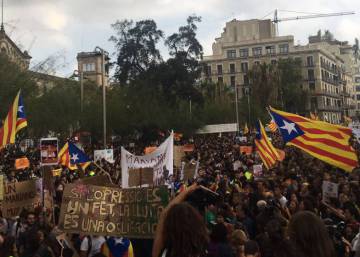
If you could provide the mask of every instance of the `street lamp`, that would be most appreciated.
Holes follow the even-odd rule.
[[[250,124],[250,118],[251,114],[250,105],[250,97],[251,91],[250,84],[247,82],[245,82],[243,86],[243,93],[246,97],[247,96],[248,112],[248,124]]]
[[[94,51],[96,52],[100,52],[101,54],[101,59],[102,83],[102,89],[103,107],[103,139],[104,149],[106,149],[106,125],[107,121],[106,118],[106,97],[105,78],[105,53],[108,57],[108,52],[105,51],[105,50],[98,46],[97,45]]]
[[[83,111],[84,93],[84,89],[83,82],[84,79],[83,75],[83,71],[81,69],[80,73],[78,70],[74,70],[73,75],[70,77],[78,77],[80,82],[80,93],[81,109],[81,114]]]
[[[235,103],[236,117],[237,129],[238,133],[240,129],[239,122],[238,106],[238,86],[239,85],[235,84]]]

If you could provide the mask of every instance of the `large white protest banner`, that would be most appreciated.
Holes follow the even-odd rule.
[[[154,186],[166,184],[169,182],[169,176],[173,174],[173,132],[156,150],[148,154],[141,156],[139,156],[132,154],[122,147],[121,150],[121,158],[122,180],[122,188],[127,188],[135,186],[149,186],[151,183],[149,183],[149,173],[152,173],[152,184]],[[135,179],[138,183],[134,183]]]

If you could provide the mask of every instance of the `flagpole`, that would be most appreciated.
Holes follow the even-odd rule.
[[[100,169],[100,170],[106,174],[112,184],[114,184],[110,175],[107,171],[106,171],[100,166],[95,162],[92,163]]]

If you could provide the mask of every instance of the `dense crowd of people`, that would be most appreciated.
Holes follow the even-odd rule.
[[[198,135],[189,140],[183,140],[175,144],[194,144],[194,151],[186,153],[183,162],[199,161],[196,177],[187,181],[180,181],[180,172],[175,172],[173,183],[168,189],[185,185],[187,190],[180,190],[163,212],[159,222],[154,240],[130,239],[134,252],[134,256],[173,257],[241,257],[260,256],[264,257],[283,256],[315,257],[360,256],[360,209],[359,169],[347,173],[318,160],[293,147],[284,147],[281,137],[275,133],[271,135],[274,146],[285,151],[285,159],[269,170],[254,173],[254,165],[259,166],[262,162],[255,150],[250,154],[239,151],[241,145],[253,145],[254,135],[248,134],[245,141],[233,133]],[[120,154],[118,146],[114,146],[115,162],[111,164],[103,160],[97,164],[102,168],[92,165],[84,173],[78,170],[72,171],[64,167],[60,176],[54,178],[54,211],[50,212],[41,208],[33,210],[23,210],[18,217],[11,219],[0,218],[0,257],[11,256],[27,257],[70,256],[75,252],[84,257],[102,256],[100,250],[103,243],[108,239],[103,236],[75,235],[67,235],[69,247],[68,252],[58,248],[56,237],[62,232],[56,227],[64,188],[67,183],[74,183],[90,174],[99,174],[104,170],[108,173],[114,183],[119,184]],[[29,148],[25,153],[13,146],[0,151],[0,168],[6,178],[5,183],[27,180],[42,176],[39,160],[39,149]],[[322,187],[324,180],[338,185],[337,197],[324,199]],[[14,170],[14,160],[25,155],[30,160],[31,166],[23,170]],[[143,150],[143,145],[136,143],[133,152],[140,154]],[[86,152],[91,156],[93,147],[85,147]],[[360,149],[354,140],[354,149]]]

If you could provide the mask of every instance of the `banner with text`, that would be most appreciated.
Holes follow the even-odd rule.
[[[31,180],[22,182],[8,183],[4,186],[4,198],[2,204],[2,209],[3,217],[8,218],[18,216],[22,209],[24,208],[28,210],[33,210],[37,207],[42,205],[42,195],[43,191],[42,186],[42,178],[37,180]]]
[[[95,150],[94,153],[94,161],[101,161],[103,159],[110,163],[114,163],[113,150],[114,149],[107,149],[103,150]]]
[[[152,238],[155,232],[157,223],[161,213],[167,205],[169,201],[169,195],[167,187],[121,189],[114,187],[108,187],[78,184],[67,184],[64,190],[60,216],[59,226],[64,232],[73,233],[83,233],[87,235],[94,235],[113,236],[135,238]]]
[[[121,158],[122,180],[122,188],[127,188],[131,186],[129,182],[130,180],[130,173],[133,171],[139,171],[140,185],[149,186],[149,183],[144,183],[141,179],[142,177],[146,177],[147,174],[140,174],[145,172],[145,167],[147,173],[152,173],[153,183],[155,186],[159,185],[168,184],[171,175],[173,175],[173,134],[171,134],[156,150],[149,154],[141,156],[134,155],[129,152],[122,147],[121,150]]]

